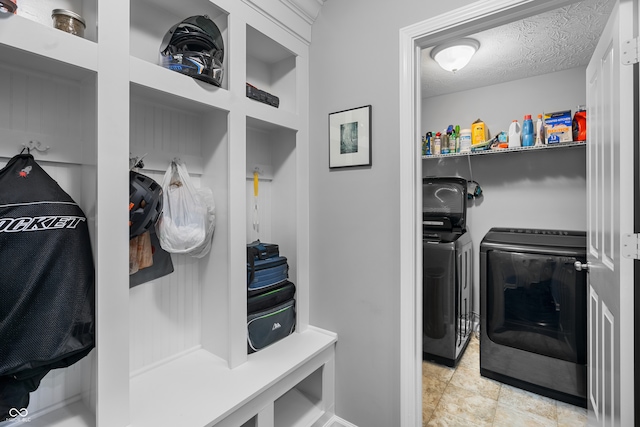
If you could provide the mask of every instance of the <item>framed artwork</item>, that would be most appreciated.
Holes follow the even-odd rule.
[[[371,105],[361,107],[342,111],[329,114],[329,169],[358,166],[370,166],[372,162],[371,137]]]

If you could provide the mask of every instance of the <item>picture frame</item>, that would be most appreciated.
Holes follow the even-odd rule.
[[[372,162],[372,152],[371,121],[372,109],[371,105],[366,105],[361,107],[345,110],[329,114],[329,168],[333,169],[349,167],[366,166],[371,166]]]

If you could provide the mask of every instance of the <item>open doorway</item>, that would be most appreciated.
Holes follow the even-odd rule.
[[[422,255],[421,230],[421,179],[423,175],[423,161],[415,143],[421,139],[423,118],[420,92],[422,87],[419,77],[421,68],[420,59],[422,50],[454,38],[463,37],[579,2],[573,1],[491,1],[471,5],[400,30],[401,65],[400,90],[401,178],[401,299],[402,307],[412,309],[403,311],[401,322],[403,334],[401,338],[402,348],[402,380],[403,426],[420,425],[421,411],[421,385],[420,376],[422,353],[421,343],[422,293]]]

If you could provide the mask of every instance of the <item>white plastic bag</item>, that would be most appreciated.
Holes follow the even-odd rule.
[[[215,227],[215,205],[213,193],[210,188],[202,187],[197,189],[198,194],[205,205],[207,210],[205,220],[206,235],[203,243],[189,252],[189,255],[200,258],[207,254],[210,251],[212,239]]]
[[[209,251],[215,220],[215,207],[213,203],[213,197],[210,189],[206,188],[200,189],[195,188],[184,165],[172,162],[165,174],[162,182],[163,194],[163,212],[156,226],[158,239],[163,249],[169,253],[188,254],[198,257],[202,257]]]

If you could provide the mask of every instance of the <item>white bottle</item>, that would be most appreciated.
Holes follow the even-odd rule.
[[[513,120],[509,128],[508,135],[508,140],[509,148],[521,147],[521,131],[522,133],[521,127],[517,120]]]
[[[544,144],[544,127],[543,123],[542,116],[541,114],[538,114],[536,123],[535,128],[535,146],[543,146]]]
[[[463,153],[467,153],[471,152],[471,129],[462,129],[460,132],[460,145],[459,152]]]

